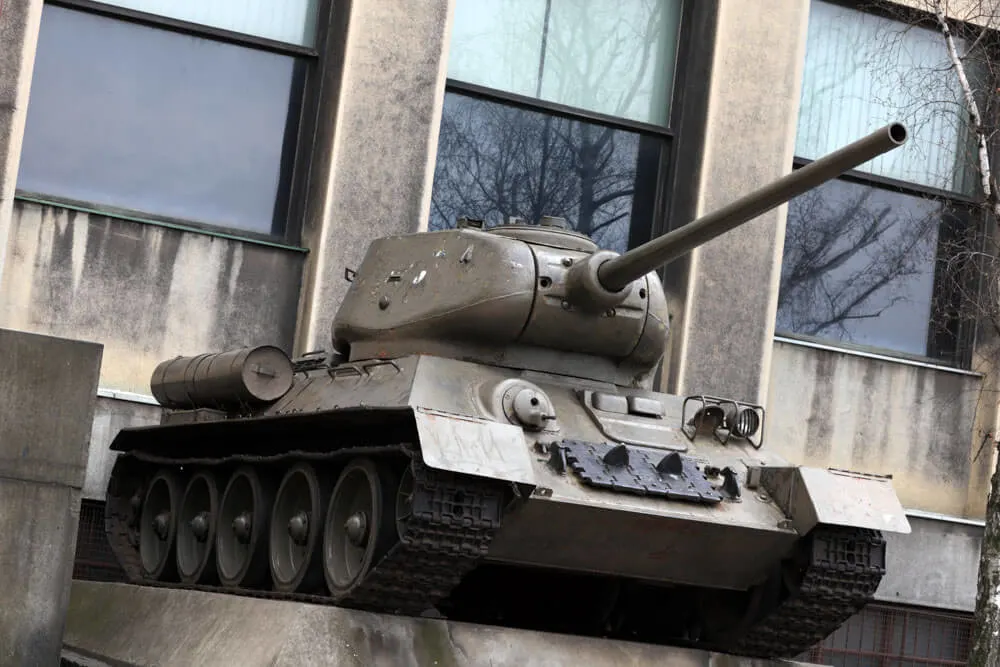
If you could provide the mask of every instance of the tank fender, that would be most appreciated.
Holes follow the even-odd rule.
[[[413,407],[414,415],[424,463],[432,468],[532,485],[535,485],[535,475],[528,443],[521,428],[476,417],[461,415],[420,407]]]
[[[891,483],[891,477],[843,470],[788,466],[761,466],[748,470],[748,486],[759,486],[765,489],[789,519],[793,528],[803,536],[818,524],[856,527],[905,534],[909,534],[911,529],[903,508]]]

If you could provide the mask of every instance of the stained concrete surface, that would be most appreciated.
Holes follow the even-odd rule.
[[[257,599],[249,597],[118,584],[74,581],[65,639],[66,648],[80,655],[117,664],[165,667],[236,665],[243,667],[328,665],[368,667],[459,667],[485,665],[492,667],[560,667],[638,667],[668,665],[675,667],[757,667],[806,664],[800,662],[755,660],[684,649],[424,619],[366,613],[329,606]]]
[[[893,485],[905,508],[965,517],[970,489],[987,498],[990,457],[984,456],[974,463],[969,451],[973,440],[972,430],[982,382],[979,377],[778,341],[774,346],[764,448],[798,464],[840,468],[893,476]]]
[[[698,212],[699,216],[722,207],[791,171],[808,21],[809,0],[771,0],[767,2],[719,2],[717,31],[709,84],[708,123],[701,173]],[[692,251],[685,309],[673,333],[681,347],[677,390],[683,394],[703,393],[762,403],[766,397],[786,213],[784,205]]]
[[[160,406],[151,404],[105,397],[98,397],[91,433],[86,475],[82,498],[101,501],[105,499],[106,487],[118,453],[111,450],[110,445],[121,429],[155,425],[159,424],[163,410]]]
[[[2,283],[12,205],[20,159],[35,52],[38,38],[43,0],[0,1],[0,287]]]
[[[59,667],[113,667],[105,662],[88,656],[84,656],[74,651],[64,648],[61,653]]]
[[[2,665],[57,665],[69,595],[82,489],[102,355],[101,345],[0,329],[0,448],[0,659]]]
[[[453,0],[427,0],[408,2],[348,0],[337,4],[326,58],[330,63],[319,106],[315,158],[310,171],[310,198],[303,231],[303,243],[310,248],[299,315],[298,350],[305,351],[329,346],[333,316],[349,285],[344,278],[345,268],[357,269],[372,238],[426,229],[446,74],[447,36],[450,30]]]
[[[887,534],[887,573],[877,591],[875,598],[886,603],[923,606],[971,613],[975,612],[979,563],[983,530],[983,526],[936,519],[921,518],[910,516],[912,532],[908,535]]]
[[[0,326],[38,333],[98,341],[105,347],[100,386],[112,390],[149,394],[149,379],[157,363],[178,355],[192,355],[258,345],[275,345],[291,353],[303,258],[302,252],[200,234],[19,200],[15,203],[10,226],[10,249],[0,291]]]

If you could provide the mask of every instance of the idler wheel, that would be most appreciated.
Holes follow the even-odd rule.
[[[177,527],[177,567],[179,576],[182,582],[188,584],[214,584],[218,578],[215,566],[215,541],[219,504],[219,496],[216,478],[211,472],[203,471],[192,476],[184,492]]]
[[[369,458],[358,458],[348,464],[341,473],[331,496],[323,532],[323,556],[324,572],[328,589],[335,599],[340,599],[350,594],[363,580],[372,567],[376,565],[395,542],[394,495],[395,491],[394,476],[387,467],[378,465]]]
[[[161,581],[173,580],[176,576],[175,550],[177,521],[182,490],[177,474],[169,470],[162,470],[150,480],[142,503],[141,516],[139,526],[139,555],[144,576],[149,579]]]
[[[223,587],[254,589],[262,586],[268,574],[268,528],[273,496],[273,488],[267,479],[261,477],[252,466],[243,466],[236,470],[230,479],[223,494],[219,510],[215,538],[217,575]]]
[[[322,543],[321,534],[326,499],[328,494],[312,466],[302,463],[294,466],[285,474],[277,493],[270,522],[269,537],[270,570],[274,589],[280,592],[308,592],[322,585],[323,580],[321,550]]]

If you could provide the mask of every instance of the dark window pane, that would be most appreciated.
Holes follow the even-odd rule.
[[[23,191],[133,211],[261,232],[282,232],[287,195],[287,173],[299,101],[303,66],[290,57],[142,26],[46,4],[44,8],[17,187]]]
[[[777,318],[777,330],[922,355],[928,354],[928,337],[932,315],[939,226],[944,216],[943,203],[845,181],[833,181],[797,198],[789,203]]]
[[[630,132],[558,117],[449,93],[445,97],[432,199],[430,227],[435,230],[453,226],[459,216],[479,218],[493,226],[514,216],[533,223],[545,215],[566,217],[572,228],[591,236],[599,246],[621,252],[628,248],[630,237],[648,236],[655,194],[655,175],[664,141]],[[634,227],[645,229],[644,233],[632,234]]]

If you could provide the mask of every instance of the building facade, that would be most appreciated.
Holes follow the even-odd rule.
[[[669,231],[897,118],[911,127],[908,146],[770,212],[668,266],[663,272],[673,318],[659,387],[667,392],[732,396],[768,406],[765,446],[798,463],[892,474],[914,533],[891,541],[889,574],[874,604],[814,651],[813,658],[837,664],[904,657],[925,664],[963,664],[974,605],[979,544],[994,455],[995,407],[989,338],[956,313],[956,286],[947,268],[964,230],[979,225],[968,132],[948,119],[962,93],[940,67],[949,55],[928,17],[900,5],[811,0],[269,0],[176,3],[157,0],[0,0],[0,326],[101,342],[105,351],[80,530],[78,576],[115,576],[101,564],[101,498],[113,458],[106,447],[122,426],[158,423],[160,413],[147,387],[154,365],[169,357],[268,343],[297,354],[329,346],[332,317],[368,242],[377,236],[444,228],[464,214],[494,223],[509,217],[561,216],[605,247],[622,251]]]

